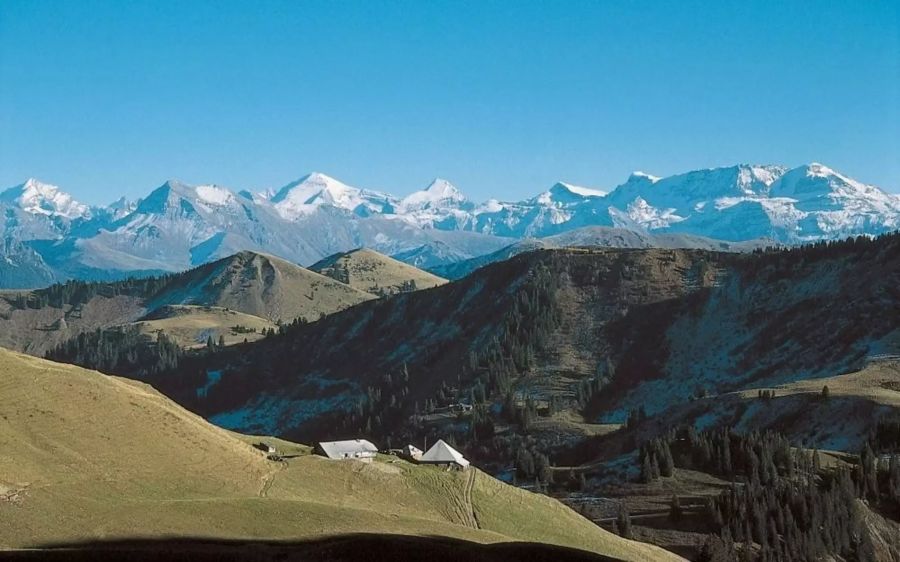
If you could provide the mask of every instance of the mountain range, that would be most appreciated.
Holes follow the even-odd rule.
[[[55,186],[32,179],[0,193],[0,288],[31,288],[66,279],[104,280],[182,270],[247,250],[273,254],[306,266],[336,253],[366,247],[429,270],[485,256],[526,239],[550,237],[585,227],[606,227],[634,235],[688,235],[729,242],[765,241],[789,244],[859,235],[874,235],[900,228],[900,197],[852,179],[819,163],[797,167],[744,165],[694,171],[662,178],[637,172],[609,192],[559,182],[535,197],[516,202],[488,201],[476,204],[445,179],[435,179],[428,187],[401,198],[382,192],[357,188],[320,173],[312,173],[275,190],[259,193],[232,190],[218,185],[190,185],[170,179],[139,201],[119,200],[105,207],[85,206]],[[687,237],[679,242],[690,247],[694,242]]]

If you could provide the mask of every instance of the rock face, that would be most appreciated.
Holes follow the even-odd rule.
[[[189,185],[171,179],[137,202],[119,200],[106,207],[87,207],[56,187],[31,180],[0,193],[0,288],[28,288],[70,278],[104,280],[188,269],[245,250],[269,253],[300,264],[311,264],[333,254],[366,247],[422,268],[437,268],[489,254],[523,239],[557,235],[586,227],[624,229],[641,236],[656,234],[696,236],[731,242],[765,239],[787,244],[836,239],[854,235],[875,235],[900,228],[900,197],[852,179],[819,163],[797,167],[744,165],[696,171],[661,178],[638,172],[609,192],[559,182],[535,197],[516,202],[487,201],[478,205],[445,179],[434,180],[427,188],[402,198],[385,193],[353,187],[321,173],[309,174],[274,191],[261,194],[234,191],[218,185]]]

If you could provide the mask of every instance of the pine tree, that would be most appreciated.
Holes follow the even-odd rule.
[[[621,501],[619,504],[619,511],[617,517],[616,524],[619,535],[627,539],[632,539],[634,538],[631,520],[625,501]]]
[[[673,494],[670,504],[670,511],[669,516],[672,521],[676,522],[680,520],[683,514],[679,498],[676,494]]]

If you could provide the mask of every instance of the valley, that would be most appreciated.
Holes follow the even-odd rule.
[[[411,1],[0,1],[0,561],[23,562],[900,562],[900,1],[849,2]]]
[[[125,298],[135,317],[67,339],[50,351],[49,358],[138,379],[219,427],[245,434],[272,435],[300,443],[362,435],[388,448],[447,439],[483,471],[520,488],[559,500],[615,536],[635,538],[690,559],[741,554],[740,537],[752,537],[758,555],[798,559],[825,551],[877,553],[877,559],[893,560],[897,552],[893,465],[896,454],[889,436],[898,414],[900,331],[895,311],[900,303],[900,236],[889,235],[789,248],[771,247],[742,252],[689,248],[613,248],[595,245],[533,249],[484,266],[451,283],[369,250],[339,254],[313,267],[325,275],[248,251],[183,274],[72,290],[8,294],[7,303],[30,302],[35,319],[62,301]],[[764,509],[785,511],[804,494],[822,498],[822,512],[849,543],[818,545],[822,537],[805,524],[773,531],[727,527],[714,513],[728,508],[734,481],[750,483],[738,493],[757,494],[757,481],[784,490],[784,499],[767,499]],[[699,456],[708,442],[730,441],[732,460],[777,454],[765,470],[749,462],[726,469]],[[795,535],[803,549],[788,552],[765,537]],[[867,465],[865,450],[876,451],[884,460]],[[283,309],[307,313],[283,322]],[[288,462],[313,470],[301,456]],[[852,511],[838,511],[840,503],[857,505]],[[877,491],[865,484],[867,477],[879,483]],[[266,479],[266,493],[280,488]],[[673,461],[659,457],[671,447]],[[764,501],[750,495],[739,501]]]
[[[182,409],[145,384],[0,350],[0,369],[3,375],[0,391],[0,484],[4,493],[0,502],[0,546],[7,548],[41,548],[90,541],[178,536],[267,540],[319,538],[356,533],[447,537],[477,543],[532,541],[575,548],[624,560],[679,560],[661,549],[620,538],[595,526],[554,500],[505,485],[481,472],[455,473],[382,456],[370,465],[352,461],[332,461],[310,454],[309,447],[267,437],[288,460],[274,462],[252,446],[261,439],[227,432]],[[474,476],[474,486],[467,496],[477,516],[477,526],[469,525],[460,507],[467,481]]]

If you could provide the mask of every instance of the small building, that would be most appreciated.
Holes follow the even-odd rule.
[[[272,445],[264,442],[260,442],[254,445],[254,447],[268,454],[273,454],[276,452],[276,448]]]
[[[339,460],[356,459],[366,462],[370,462],[376,455],[378,451],[377,447],[368,440],[360,439],[349,440],[326,442],[319,442],[315,448],[315,452],[330,459]]]
[[[470,404],[460,403],[450,404],[450,411],[460,413],[464,413],[473,411],[473,406]]]
[[[431,464],[464,470],[468,468],[470,463],[464,456],[442,440],[438,440],[432,447],[419,458],[419,464]]]
[[[423,451],[412,444],[409,444],[402,448],[400,452],[400,456],[412,460],[417,461],[423,456]]]

